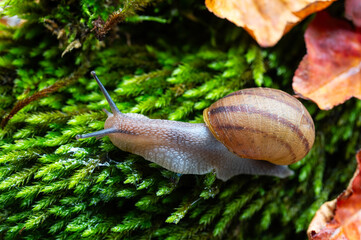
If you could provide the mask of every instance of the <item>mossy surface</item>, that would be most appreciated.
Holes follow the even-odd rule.
[[[317,132],[315,145],[305,159],[291,166],[296,175],[286,179],[242,175],[225,182],[217,180],[212,172],[206,175],[179,175],[168,171],[135,155],[121,151],[112,145],[108,137],[75,141],[75,135],[103,129],[106,116],[100,109],[107,108],[107,103],[89,73],[95,70],[121,111],[139,113],[155,118],[192,122],[203,122],[202,110],[218,99],[236,90],[247,87],[262,86],[281,89],[292,94],[292,74],[305,53],[303,34],[307,21],[295,28],[274,48],[262,49],[241,29],[207,11],[203,3],[194,1],[90,1],[13,1],[2,1],[5,15],[17,15],[25,20],[19,27],[0,26],[0,115],[4,120],[18,102],[23,102],[21,110],[14,115],[0,132],[0,238],[9,239],[213,239],[304,239],[308,224],[315,212],[323,202],[334,197],[345,188],[355,169],[355,153],[360,146],[361,102],[353,99],[329,111],[320,111],[314,103],[303,101],[314,118]],[[113,24],[99,42],[95,33],[113,13]],[[331,6],[331,11],[338,12],[340,4]]]

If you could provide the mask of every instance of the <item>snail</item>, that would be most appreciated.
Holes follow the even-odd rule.
[[[134,113],[121,113],[96,75],[92,70],[93,75],[110,106],[112,112],[102,109],[109,116],[105,122],[104,129],[96,132],[76,136],[77,139],[108,136],[113,144],[122,150],[139,155],[173,172],[185,174],[203,174],[215,171],[217,178],[225,181],[234,176],[241,174],[264,175],[276,176],[282,178],[292,175],[294,173],[286,166],[300,160],[308,153],[313,144],[315,136],[315,130],[312,118],[300,101],[288,94],[280,90],[265,88],[253,88],[245,89],[232,93],[217,101],[203,112],[205,123],[190,123],[157,119],[151,119],[143,115]]]

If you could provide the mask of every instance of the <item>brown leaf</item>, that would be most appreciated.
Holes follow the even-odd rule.
[[[346,190],[333,201],[324,203],[316,213],[310,224],[307,232],[309,239],[314,240],[361,240],[361,176],[360,172],[361,168],[361,150],[355,155],[358,163],[358,167]]]
[[[16,16],[8,17],[9,16],[4,16],[0,18],[0,24],[8,26],[12,26],[12,27],[20,25],[26,21],[24,20],[23,20]],[[0,12],[4,11],[3,10],[0,6]],[[1,3],[1,0],[0,1]]]
[[[320,232],[320,230],[324,228],[326,223],[330,221],[331,221],[334,216],[334,211],[336,207],[336,200],[338,199],[334,199],[334,200],[326,202],[319,208],[311,222],[307,231],[307,236],[308,234],[309,239],[312,239],[312,236],[316,235],[316,233]]]
[[[343,20],[332,18],[326,12],[318,13],[305,32],[305,40],[307,49],[307,53],[304,57],[295,73],[293,80],[293,89],[301,97],[312,100],[318,104],[319,108],[324,109],[330,109],[336,105],[340,104],[352,97],[361,98],[361,31],[353,29],[349,23]]]
[[[352,21],[356,26],[361,27],[361,1],[359,0],[346,0],[345,3],[345,14],[346,18]]]
[[[269,47],[275,45],[281,38],[288,31],[296,24],[304,18],[313,13],[321,10],[329,6],[334,0],[246,0],[206,0],[205,3],[209,11],[221,18],[225,18],[237,25],[244,28],[258,43],[261,47]]]

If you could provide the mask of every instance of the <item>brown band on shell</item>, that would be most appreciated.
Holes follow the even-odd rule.
[[[266,133],[268,132],[263,131],[253,128],[240,126],[230,125],[219,125],[221,126],[216,126],[216,128],[223,129],[230,129],[240,131],[245,131],[262,134],[268,138],[274,139],[277,142],[284,146],[289,152],[292,157],[292,162],[289,164],[296,162],[296,158],[297,158],[290,144],[280,139],[273,135]]]
[[[249,114],[258,114],[268,118],[275,121],[278,121],[283,125],[291,129],[292,132],[296,133],[296,134],[302,142],[307,153],[310,149],[310,145],[307,139],[297,126],[296,126],[291,122],[286,119],[280,117],[275,114],[270,113],[265,111],[263,111],[252,106],[247,105],[243,104],[245,105],[231,106],[221,106],[216,108],[210,109],[209,114],[212,115],[224,112],[241,112]]]
[[[282,99],[277,97],[277,95],[267,93],[268,91],[267,90],[263,91],[256,91],[253,89],[244,89],[232,93],[224,97],[225,98],[241,95],[247,95],[258,96],[274,100],[286,105],[297,111],[300,111],[301,108],[298,106],[293,104],[289,101],[285,101]],[[275,89],[271,90],[273,91],[277,91],[277,93],[279,93],[288,98],[293,98],[292,96],[282,91],[279,91]],[[308,118],[306,118],[307,123],[311,126],[314,131],[314,124],[312,120]]]

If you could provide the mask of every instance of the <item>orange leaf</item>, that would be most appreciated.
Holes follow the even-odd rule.
[[[346,190],[340,195],[338,197],[335,205],[335,200],[331,202],[327,202],[321,206],[319,210],[316,213],[314,218],[311,222],[308,231],[309,240],[361,240],[361,161],[361,149],[356,156],[358,164],[358,168],[355,173],[355,174]]]
[[[318,14],[308,27],[305,33],[305,40],[307,49],[307,53],[304,57],[295,73],[293,80],[293,89],[301,97],[312,100],[318,104],[319,108],[324,109],[330,109],[334,106],[342,103],[352,97],[361,98],[361,31],[353,29],[348,22],[330,17],[327,13],[323,12]]]
[[[353,21],[353,22],[356,26],[361,27],[361,1],[359,0],[346,0],[345,3],[345,15],[348,19]]]
[[[209,11],[221,18],[225,18],[237,25],[244,28],[258,43],[261,47],[269,47],[275,45],[287,31],[304,18],[313,13],[321,10],[329,6],[334,0],[206,0],[205,3]]]

